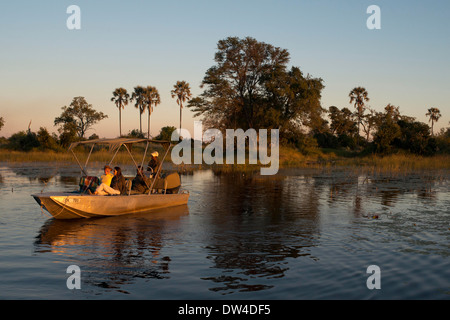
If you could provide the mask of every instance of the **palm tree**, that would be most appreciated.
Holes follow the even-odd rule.
[[[116,88],[111,99],[114,103],[115,103],[119,110],[119,127],[120,137],[122,136],[121,129],[121,109],[122,109],[128,104],[129,100],[129,94],[128,94],[126,89],[122,88]]]
[[[183,103],[189,100],[192,96],[190,90],[189,84],[185,81],[176,81],[178,82],[174,85],[174,89],[171,92],[172,99],[173,98],[177,97],[177,103],[180,107],[180,129],[181,131],[182,123],[182,113]]]
[[[354,102],[354,105],[356,110],[356,114],[358,121],[358,137],[359,135],[360,129],[360,125],[362,122],[364,112],[365,108],[365,102],[369,101],[368,94],[367,90],[365,88],[361,87],[355,87],[349,94],[350,100],[350,104]]]
[[[148,132],[147,137],[150,138],[150,120],[151,114],[153,111],[153,107],[156,107],[161,102],[160,100],[160,96],[158,91],[155,87],[149,86],[147,86],[144,90],[144,99],[145,103],[144,107],[148,110]]]
[[[145,110],[144,92],[144,88],[141,86],[135,86],[134,91],[131,96],[130,101],[130,102],[134,100],[135,100],[135,106],[138,110],[139,108],[140,124],[140,132],[142,135],[142,121],[141,119],[143,114]]]
[[[440,110],[437,108],[431,107],[433,108],[428,109],[428,111],[426,114],[426,116],[429,116],[430,120],[428,121],[431,121],[432,125],[431,130],[432,128],[432,135],[434,135],[433,129],[434,123],[434,122],[438,122],[438,121],[441,116]]]

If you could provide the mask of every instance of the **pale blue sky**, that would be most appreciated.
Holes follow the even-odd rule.
[[[207,69],[213,65],[217,42],[229,36],[250,37],[287,49],[291,56],[290,64],[300,67],[302,71],[324,80],[322,106],[350,107],[347,94],[356,86],[364,86],[369,93],[371,107],[381,112],[388,102],[400,107],[401,112],[428,123],[425,113],[429,107],[438,107],[443,115],[435,128],[447,127],[450,119],[450,2],[446,0],[421,1],[401,0],[354,0],[338,1],[334,0],[274,1],[263,0],[217,1],[212,0],[146,1],[51,0],[33,1],[16,0],[0,2],[0,115],[7,121],[0,134],[7,137],[20,130],[26,130],[31,119],[32,130],[37,131],[41,125],[54,133],[53,120],[75,96],[84,96],[95,108],[109,115],[87,134],[97,133],[101,137],[114,137],[118,135],[118,110],[110,100],[112,92],[116,87],[123,87],[130,91],[137,85],[152,85],[158,87],[162,102],[152,114],[152,134],[156,135],[163,125],[179,125],[179,110],[175,100],[170,97],[170,90],[178,79],[190,82],[194,96],[201,92],[199,85]],[[122,133],[139,127],[139,115],[134,106],[128,105],[123,112]],[[381,30],[370,30],[366,28],[367,7],[374,4],[381,8]],[[68,30],[66,8],[74,3],[81,8],[81,30]],[[188,108],[183,111],[183,126],[193,132],[193,117]],[[146,114],[143,120],[143,130],[147,131]]]

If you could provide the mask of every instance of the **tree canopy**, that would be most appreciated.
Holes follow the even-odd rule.
[[[87,131],[92,128],[92,126],[103,119],[109,117],[101,112],[98,112],[93,108],[91,104],[88,104],[84,97],[75,97],[68,108],[67,106],[62,107],[63,111],[60,116],[55,118],[54,125],[61,125],[60,131],[64,132],[75,131],[79,138],[84,138]]]
[[[324,87],[322,79],[303,74],[298,67],[287,68],[290,59],[288,51],[249,37],[242,39],[235,37],[230,37],[218,42],[217,51],[214,58],[215,64],[207,70],[201,85],[204,90],[199,96],[191,99],[187,106],[194,111],[194,116],[203,116],[205,126],[223,130],[228,128],[280,129],[280,136],[301,125],[305,125],[311,128],[322,124],[320,115],[323,111],[320,103],[321,92]]]
[[[119,135],[122,136],[121,125],[121,109],[123,109],[128,104],[130,96],[127,91],[127,90],[121,87],[122,88],[116,88],[113,92],[113,96],[111,99],[119,110]]]
[[[441,116],[440,110],[438,108],[432,107],[427,110],[426,116],[430,117],[429,118],[429,120],[432,124],[431,130],[433,135],[434,135],[433,129],[434,127],[434,123],[438,121]]]

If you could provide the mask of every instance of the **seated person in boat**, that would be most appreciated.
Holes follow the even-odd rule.
[[[146,185],[150,186],[151,184],[150,178],[146,177],[141,166],[138,166],[137,172],[135,177],[132,181],[132,185],[131,190],[135,191],[139,193],[144,193],[149,189]]]
[[[121,169],[120,167],[115,167],[114,170],[114,177],[112,177],[110,186],[105,183],[102,183],[96,190],[94,194],[97,195],[113,195],[126,194],[126,182],[125,178],[122,174]]]
[[[91,189],[87,189],[87,191],[89,194],[93,194],[94,190],[98,189],[98,187],[102,184],[106,184],[104,185],[110,186],[112,178],[114,177],[113,173],[110,171],[114,170],[108,165],[105,165],[104,168],[104,173],[105,174],[101,175],[100,180],[97,185],[96,188],[91,191]],[[97,180],[99,179],[97,178],[96,178]]]
[[[156,151],[151,154],[151,158],[149,162],[146,170],[151,172],[150,176],[157,173],[158,168],[160,164],[158,157],[160,155]]]
[[[108,165],[105,165],[104,170],[104,175],[101,176],[101,183],[106,183],[109,187],[111,183],[111,181],[114,176],[112,172],[113,169]]]

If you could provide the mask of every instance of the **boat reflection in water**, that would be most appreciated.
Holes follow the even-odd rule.
[[[79,266],[84,275],[83,282],[95,286],[120,290],[121,284],[130,283],[135,278],[167,278],[169,271],[170,257],[162,255],[161,251],[165,245],[165,237],[179,230],[182,219],[190,213],[187,205],[160,209],[143,213],[121,216],[87,219],[64,220],[50,219],[43,225],[35,240],[35,252],[53,254],[59,256],[54,260],[60,261],[62,255],[68,264],[74,264]]]

